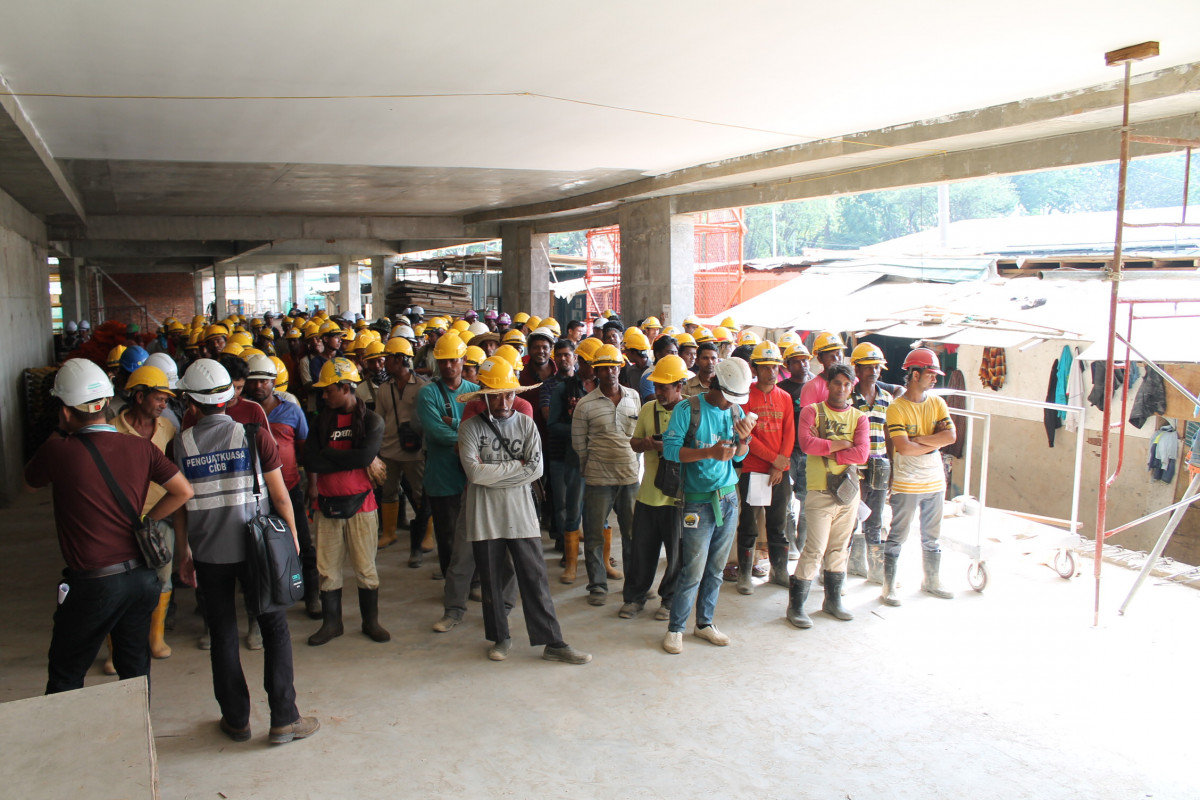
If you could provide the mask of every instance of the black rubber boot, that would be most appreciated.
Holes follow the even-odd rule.
[[[868,577],[867,548],[864,534],[859,533],[852,535],[847,571],[848,575],[864,578]]]
[[[788,558],[789,546],[785,543],[768,545],[769,557],[771,565],[769,583],[790,588],[790,574],[788,568]]]
[[[344,633],[342,621],[342,589],[337,589],[330,591],[321,591],[321,598],[323,617],[322,627],[315,633],[309,637],[308,642],[310,646],[321,646]]]
[[[883,544],[867,544],[868,572],[868,582],[878,585],[882,585],[883,579]]]
[[[812,627],[812,621],[805,611],[804,607],[811,589],[812,581],[798,579],[791,577],[789,589],[789,603],[787,611],[787,619],[794,626],[801,629],[807,629]]]
[[[881,600],[887,606],[898,607],[902,604],[896,593],[896,578],[898,554],[885,553],[883,565],[883,586]]]
[[[749,548],[738,547],[737,553],[738,559],[738,570],[737,589],[740,594],[747,595],[753,595],[755,588],[752,579],[752,573],[755,552],[753,546]]]
[[[358,592],[359,604],[362,621],[362,632],[376,642],[385,642],[390,641],[390,633],[379,625],[378,618],[378,588],[372,589],[367,589],[359,587]]]
[[[842,587],[846,577],[846,573],[825,571],[824,576],[824,599],[821,610],[838,620],[849,621],[854,619],[853,613],[846,609],[842,603],[841,594]]]
[[[945,599],[953,599],[953,594],[942,587],[939,576],[940,568],[941,552],[923,551],[924,580],[921,587],[924,592],[938,598]]]
[[[322,619],[321,593],[319,587],[319,575],[318,570],[305,568],[303,576],[304,584],[304,602],[307,615],[312,619]]]

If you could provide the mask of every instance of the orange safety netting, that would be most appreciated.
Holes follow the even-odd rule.
[[[694,223],[695,299],[694,303],[695,313],[700,316],[712,316],[742,301],[741,295],[744,282],[742,248],[745,229],[741,209],[726,209],[696,214]],[[618,226],[611,226],[587,231],[587,265],[585,279],[588,315],[592,316],[608,309],[620,313],[620,235]]]

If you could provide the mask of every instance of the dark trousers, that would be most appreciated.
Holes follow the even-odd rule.
[[[623,586],[623,602],[644,604],[655,575],[661,550],[665,547],[667,564],[665,572],[660,582],[658,592],[665,606],[669,607],[678,573],[680,536],[678,511],[675,506],[651,506],[636,501],[633,516],[632,530],[633,545],[631,554],[626,554],[624,559],[625,579]]]
[[[788,507],[792,494],[792,485],[786,472],[779,483],[772,487],[771,504],[765,508],[767,537],[768,545],[786,545],[785,524]],[[737,546],[741,549],[752,549],[757,539],[758,531],[754,507],[745,502],[748,496],[750,473],[744,471],[739,478],[739,495],[742,499],[739,515],[739,523],[737,535]]]
[[[453,547],[454,531],[455,525],[460,512],[463,494],[445,496],[427,496],[432,517],[439,561],[441,570],[444,576],[450,565]]]
[[[196,577],[205,599],[205,614],[211,637],[210,656],[214,693],[224,718],[232,727],[243,728],[249,724],[250,708],[249,692],[240,661],[239,627],[237,618],[236,587],[238,580],[248,583],[247,562],[220,564],[196,562]],[[272,727],[289,725],[299,719],[293,680],[293,661],[291,641],[285,611],[281,610],[257,616],[263,639],[264,653],[264,686],[270,707]]]
[[[551,596],[540,536],[535,538],[503,539],[471,542],[481,582],[483,613],[486,639],[497,642],[510,638],[506,607],[503,598],[497,603],[497,592],[504,584],[506,555],[511,557],[521,598],[528,635],[532,646],[561,643],[562,637]]]
[[[75,579],[66,577],[60,582],[68,586],[67,596],[55,611],[52,638],[48,656],[48,680],[45,694],[49,694],[83,688],[85,675],[95,660],[106,637],[111,635],[113,640],[113,663],[121,680],[149,675],[151,660],[148,641],[151,615],[159,601],[161,585],[154,570],[143,567],[124,573],[101,578]]]
[[[299,554],[304,570],[308,572],[316,572],[316,551],[312,540],[306,504],[306,499],[301,482],[288,490],[295,521],[300,550]]]
[[[584,548],[586,569],[588,576],[588,591],[608,591],[606,564],[603,557],[604,542],[603,530],[610,513],[615,511],[621,538],[622,558],[626,559],[632,548],[632,519],[638,483],[621,485],[584,485]]]
[[[888,499],[888,489],[865,489],[865,483],[862,492],[862,500],[867,505],[871,512],[870,516],[862,523],[862,531],[868,544],[880,544],[883,536],[887,535],[882,530],[883,511]]]
[[[414,510],[414,517],[411,521],[409,530],[410,536],[410,554],[419,552],[425,536],[427,526],[432,513],[430,505],[430,499],[427,495],[415,496],[412,488],[407,480],[402,477],[401,482],[401,490]]]

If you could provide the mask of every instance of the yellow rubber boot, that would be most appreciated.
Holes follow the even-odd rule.
[[[105,675],[117,675],[113,660],[113,653],[111,635],[106,638],[106,643],[108,654],[106,659],[102,667],[102,670]]]
[[[381,503],[381,530],[378,541],[377,549],[383,549],[395,543],[398,539],[396,532],[400,506],[399,502]]]
[[[611,554],[611,549],[613,532],[611,526],[605,526],[603,533],[604,544],[603,549],[603,559],[607,577],[614,580],[623,579],[623,573],[612,565]]]
[[[154,659],[166,659],[172,655],[172,651],[165,641],[165,620],[172,592],[168,591],[160,594],[159,602],[151,617],[149,640],[150,652]]]
[[[565,560],[564,569],[560,581],[565,584],[572,584],[576,581],[580,539],[582,534],[581,530],[567,531],[564,536],[564,556]]]
[[[426,553],[434,551],[435,546],[435,539],[433,521],[431,517],[427,522],[426,533],[421,545],[421,551]]]

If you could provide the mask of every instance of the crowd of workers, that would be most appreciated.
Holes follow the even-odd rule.
[[[343,573],[353,571],[363,634],[380,643],[391,637],[380,621],[377,555],[407,529],[408,567],[419,569],[436,549],[433,577],[444,581],[442,614],[431,629],[443,634],[460,625],[472,600],[481,603],[489,659],[502,661],[512,650],[508,616],[519,596],[529,638],[547,660],[583,665],[592,657],[566,643],[557,618],[542,543],[543,527],[558,553],[561,583],[576,583],[581,547],[589,605],[606,606],[612,581],[622,581],[618,617],[632,619],[658,598],[654,618],[668,623],[662,649],[677,655],[694,609],[694,636],[721,647],[731,639],[714,624],[720,585],[732,578],[741,594],[754,594],[761,521],[770,565],[758,576],[788,589],[786,618],[800,630],[813,626],[805,607],[816,580],[823,584],[822,612],[842,622],[854,618],[840,598],[847,574],[881,585],[881,602],[898,607],[896,564],[914,518],[920,521],[925,591],[949,599],[939,580],[939,535],[945,479],[939,450],[956,438],[946,403],[929,391],[942,373],[935,352],[917,347],[905,358],[903,387],[880,382],[885,355],[870,342],[848,349],[834,332],[785,333],[772,343],[727,319],[711,329],[689,316],[677,329],[651,317],[627,328],[612,311],[586,323],[484,311],[453,319],[412,307],[399,319],[350,320],[317,313],[165,321],[151,342],[134,335],[109,353],[105,370],[83,357],[66,360],[55,378],[60,427],[25,469],[29,488],[52,484],[59,542],[66,563],[50,651],[48,692],[78,688],[108,638],[109,670],[124,678],[148,674],[151,658],[168,658],[175,584],[197,585],[223,733],[240,742],[249,738],[249,695],[240,662],[237,587],[249,583],[244,527],[254,516],[271,511],[290,526],[303,567],[305,612],[321,624],[307,642],[320,647],[343,635]],[[272,743],[310,736],[320,724],[296,710],[290,633],[285,612],[261,613],[246,599],[249,648],[264,648]],[[174,561],[156,572],[145,566],[121,501],[174,530]],[[620,537],[620,563],[612,555],[613,517]]]

